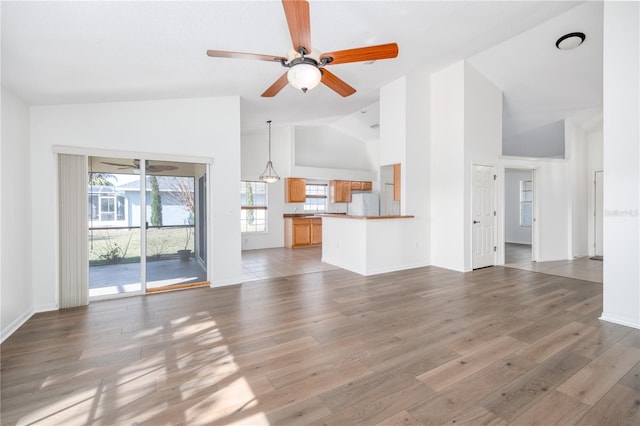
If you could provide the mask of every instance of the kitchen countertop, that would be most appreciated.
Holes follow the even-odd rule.
[[[346,218],[346,219],[369,220],[393,219],[408,219],[415,217],[412,215],[404,215],[382,216],[356,216],[341,214],[319,214],[315,216],[323,217]]]
[[[319,218],[324,214],[298,213],[284,213],[282,218]],[[345,216],[345,214],[343,213],[334,213],[333,216]]]

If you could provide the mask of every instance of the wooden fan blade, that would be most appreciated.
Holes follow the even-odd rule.
[[[336,92],[340,95],[344,97],[350,96],[356,92],[356,90],[338,77],[332,73],[327,70],[323,68],[321,71],[322,73],[321,82]]]
[[[309,3],[304,0],[282,0],[284,10],[289,29],[294,50],[298,51],[299,47],[303,47],[306,49],[306,53],[311,53],[310,17],[309,10]]]
[[[332,65],[346,63],[366,61],[395,58],[398,54],[398,45],[394,43],[378,45],[346,50],[324,53],[320,57],[320,59],[328,57],[334,58],[332,61],[327,63],[327,65]]]
[[[271,85],[261,96],[264,97],[272,97],[279,93],[288,83],[287,72],[285,72],[282,76]]]
[[[211,50],[207,50],[207,55],[211,57],[231,58],[236,59],[246,59],[267,61],[274,62],[281,62],[281,60],[287,60],[287,58],[278,56],[259,54],[248,53],[227,51]]]

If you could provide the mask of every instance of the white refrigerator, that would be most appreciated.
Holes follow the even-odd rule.
[[[361,193],[352,193],[351,197],[352,201],[347,205],[347,214],[355,216],[379,216],[380,214],[379,197],[377,193],[372,193],[365,192]]]

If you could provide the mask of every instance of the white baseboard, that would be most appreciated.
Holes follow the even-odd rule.
[[[606,315],[603,313],[599,319],[602,320],[617,324],[634,328],[639,329],[640,329],[640,321],[635,322],[624,319],[617,318]]]
[[[367,276],[399,271],[413,269],[430,266],[428,263],[418,263],[412,264],[401,265],[390,267],[376,268],[372,268],[367,270]]]
[[[213,288],[227,286],[232,285],[241,284],[245,281],[240,277],[241,278],[223,280],[215,281],[211,282],[210,287]]]
[[[0,343],[1,343],[10,336],[32,316],[36,311],[33,306],[9,324],[8,326],[1,330],[0,335]]]
[[[36,313],[54,311],[59,309],[59,305],[57,304],[46,304],[44,305],[40,305],[35,307],[34,310]]]

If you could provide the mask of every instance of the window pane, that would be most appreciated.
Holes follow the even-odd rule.
[[[528,202],[522,202],[520,206],[521,208],[521,218],[520,225],[523,226],[531,226],[532,224],[532,204],[529,200]]]
[[[102,213],[109,212],[113,212],[114,210],[114,205],[113,198],[102,197],[100,201],[101,205],[101,211]]]
[[[240,219],[241,225],[241,232],[267,232],[266,222],[267,212],[267,185],[265,182],[245,181],[241,181],[240,189],[241,207],[266,207],[262,209],[241,209],[241,215]]]
[[[326,202],[328,190],[328,186],[321,184],[306,184],[306,195],[307,197],[304,206],[304,211],[313,212],[324,212],[326,209]]]
[[[241,215],[240,219],[241,223],[241,232],[266,232],[266,210],[263,209],[259,210],[241,210]]]
[[[261,182],[243,181],[240,188],[241,202],[241,206],[267,206],[267,185],[265,182]]]

